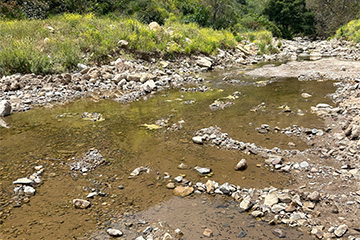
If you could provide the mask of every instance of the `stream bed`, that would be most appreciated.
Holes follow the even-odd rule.
[[[255,155],[248,155],[238,151],[222,150],[212,146],[194,144],[192,138],[197,130],[217,125],[232,138],[269,148],[305,150],[308,146],[299,139],[274,131],[262,135],[257,129],[263,124],[280,129],[295,125],[311,128],[320,128],[324,123],[309,109],[319,103],[332,103],[326,95],[335,91],[332,81],[299,81],[295,79],[279,79],[269,83],[239,76],[240,81],[231,83],[222,80],[227,73],[221,71],[203,74],[207,85],[211,90],[204,92],[184,92],[178,89],[158,93],[145,100],[124,104],[113,101],[88,98],[50,108],[42,107],[26,112],[13,114],[5,119],[11,128],[0,128],[0,214],[1,224],[0,239],[109,239],[105,231],[110,226],[115,226],[125,233],[122,239],[132,239],[140,233],[122,229],[125,216],[130,216],[134,219],[144,219],[148,222],[164,221],[173,230],[179,228],[184,234],[183,239],[197,239],[206,238],[203,234],[204,228],[212,228],[214,239],[237,239],[241,230],[247,233],[246,239],[277,239],[273,233],[274,227],[253,218],[246,213],[239,213],[236,202],[221,196],[214,197],[196,193],[186,198],[174,197],[172,190],[166,187],[168,182],[179,175],[193,182],[206,182],[207,178],[222,183],[227,182],[247,188],[264,188],[268,187],[287,188],[295,183],[293,179],[285,174],[271,171],[263,166],[263,159]],[[44,170],[42,175],[43,183],[37,187],[35,195],[24,199],[17,199],[14,193],[14,180],[32,175],[41,165]],[[93,168],[77,171],[70,166],[90,152],[95,150],[103,157],[101,163]],[[91,207],[84,209],[74,209],[72,199],[84,199],[91,192],[97,193],[91,200]],[[302,232],[293,229],[282,227],[287,239],[312,239]],[[195,166],[212,168],[211,176],[201,176],[194,171]],[[233,103],[222,109],[213,110],[209,107],[215,100]],[[235,171],[234,168],[241,158],[247,159],[248,167],[245,171]],[[82,118],[84,112],[101,114],[100,121],[92,121]],[[147,171],[131,178],[129,173],[142,165]],[[309,98],[301,97],[302,93],[311,94]]]

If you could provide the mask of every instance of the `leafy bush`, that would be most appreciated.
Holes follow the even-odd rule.
[[[336,32],[335,37],[337,38],[341,38],[352,41],[357,42],[357,43],[360,42],[360,20],[353,20],[346,24],[346,25],[339,28]]]

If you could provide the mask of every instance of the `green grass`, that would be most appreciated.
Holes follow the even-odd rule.
[[[353,20],[344,26],[340,27],[337,31],[335,35],[335,37],[339,39],[341,38],[358,43],[359,41],[360,43],[360,19],[358,20]]]
[[[165,55],[187,54],[187,55],[203,53],[208,55],[216,53],[217,49],[230,49],[235,47],[238,43],[233,33],[225,30],[214,30],[210,28],[200,28],[195,24],[184,24],[171,17],[160,30],[153,31],[147,26],[134,19],[125,19],[102,17],[96,17],[91,14],[85,15],[65,14],[42,20],[30,20],[0,21],[0,74],[25,73],[34,73],[41,74],[45,73],[64,72],[75,68],[78,63],[90,64],[109,61],[109,55],[118,51],[117,41],[124,39],[129,42],[128,49],[129,53],[136,51],[147,53],[153,52]],[[250,37],[263,42],[264,34],[267,42],[269,32],[259,34],[253,33],[255,37]]]

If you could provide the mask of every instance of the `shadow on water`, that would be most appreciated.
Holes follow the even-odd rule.
[[[294,142],[297,149],[303,150],[307,147],[302,141],[279,133],[260,134],[254,129],[262,124],[283,128],[294,124],[306,127],[321,127],[322,123],[316,116],[310,112],[310,108],[320,102],[331,103],[325,95],[334,91],[333,82],[300,82],[294,79],[283,79],[261,87],[250,85],[226,84],[219,80],[224,76],[222,72],[214,73],[210,76],[205,76],[213,90],[203,93],[192,93],[175,90],[159,93],[145,101],[134,102],[126,105],[109,100],[94,101],[88,98],[53,108],[39,108],[23,113],[16,113],[6,119],[11,129],[0,128],[0,138],[1,216],[3,220],[1,238],[11,239],[15,236],[30,236],[26,239],[38,239],[45,236],[51,239],[81,236],[92,230],[114,214],[130,210],[144,210],[163,202],[170,201],[170,205],[183,204],[187,201],[200,201],[195,198],[191,200],[169,200],[173,193],[165,187],[164,172],[169,173],[172,178],[181,174],[193,182],[208,180],[196,174],[192,169],[195,165],[210,167],[215,174],[210,178],[220,183],[228,182],[245,187],[261,188],[270,186],[285,187],[291,184],[292,179],[285,175],[269,171],[265,168],[255,166],[263,163],[263,159],[235,151],[220,150],[214,147],[194,144],[191,139],[195,131],[210,126],[218,126],[232,138],[270,148],[277,147],[289,150],[288,142]],[[31,175],[35,165],[45,165],[44,184],[39,187],[35,196],[30,198],[30,202],[18,208],[12,208],[11,199],[13,190],[12,181],[18,178]],[[69,163],[87,152],[91,148],[96,148],[112,165],[102,166],[84,176],[70,172]],[[91,208],[81,211],[72,207],[71,202],[73,198],[83,198],[94,189],[105,192],[106,197],[96,197]],[[241,93],[232,106],[223,110],[211,111],[209,105],[218,99],[231,95],[236,91]],[[183,128],[178,131],[168,131],[166,127],[156,130],[149,130],[140,125],[153,124],[160,119],[166,119],[169,126],[181,120]],[[81,120],[80,115],[84,112],[99,112],[105,117],[106,121],[94,122]],[[133,179],[127,179],[130,173],[136,167],[148,165],[152,171],[148,174],[143,174]],[[234,167],[241,158],[247,158],[249,166],[248,170],[241,172],[234,171]],[[181,170],[177,168],[180,163],[186,164],[190,169]],[[311,94],[311,98],[305,99],[300,96],[304,92]],[[250,111],[262,103],[266,106],[256,111]],[[284,112],[281,106],[288,106],[292,112]],[[119,189],[118,185],[124,185],[124,190]],[[245,223],[248,216],[241,216]],[[188,216],[189,222],[193,218]]]

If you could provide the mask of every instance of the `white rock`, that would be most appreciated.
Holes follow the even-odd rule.
[[[31,179],[27,178],[21,178],[17,179],[17,180],[12,183],[14,184],[32,184],[33,182]]]
[[[235,168],[235,170],[245,170],[247,167],[247,163],[246,159],[241,159],[238,163]]]
[[[334,232],[337,237],[342,237],[348,230],[348,226],[344,224],[342,225],[340,225]]]
[[[11,113],[11,104],[10,102],[6,100],[2,100],[1,102],[0,100],[0,117],[4,117],[10,115]]]
[[[24,193],[29,196],[31,196],[35,195],[35,191],[36,191],[33,187],[29,186],[24,186]]]
[[[193,142],[199,144],[203,144],[203,138],[199,136],[196,136],[192,138]]]
[[[274,194],[269,194],[265,196],[264,204],[271,207],[272,206],[275,204],[277,204],[279,200],[277,196]]]
[[[123,235],[122,231],[121,231],[117,229],[110,228],[109,230],[108,228],[106,232],[111,236],[114,237],[118,237]]]
[[[250,196],[246,196],[241,202],[239,206],[241,211],[246,211],[250,209],[252,207],[251,198]]]
[[[211,171],[211,169],[209,168],[196,166],[195,165],[194,170],[200,174],[209,174]]]

